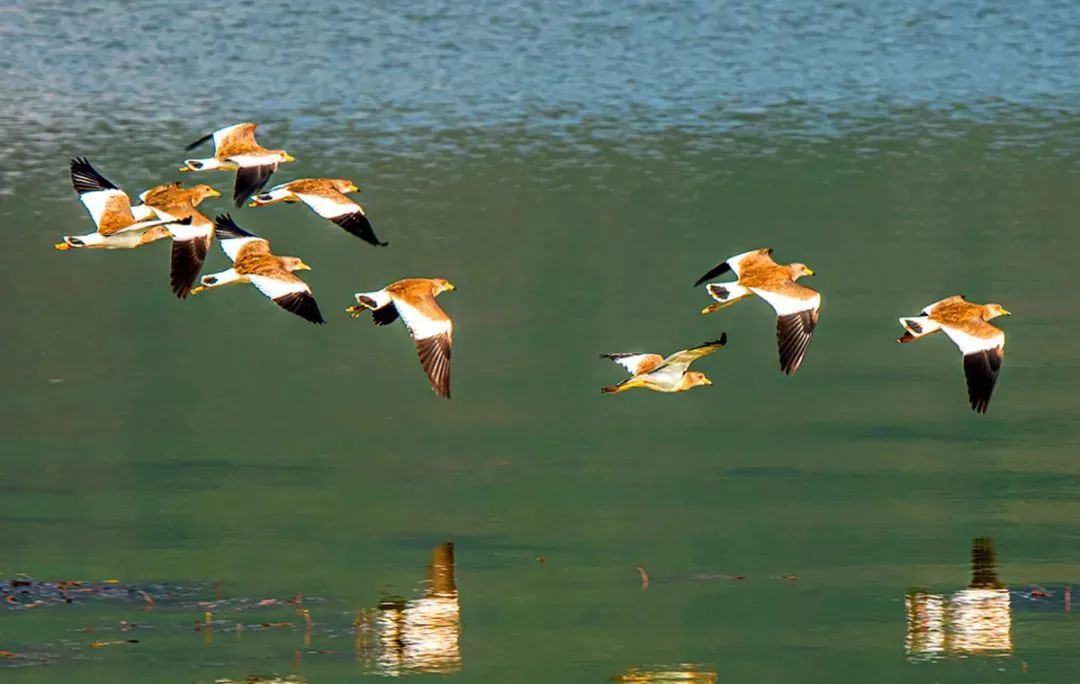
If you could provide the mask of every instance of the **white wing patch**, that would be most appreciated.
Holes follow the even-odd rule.
[[[448,336],[452,334],[452,323],[449,318],[442,320],[432,319],[428,317],[415,307],[399,298],[391,298],[399,314],[409,329],[413,339],[424,339],[444,334]]]
[[[271,299],[276,299],[283,296],[294,293],[311,293],[309,286],[299,279],[287,281],[260,275],[249,275],[248,279],[258,290]]]
[[[106,208],[107,204],[112,198],[119,197],[127,197],[123,191],[114,189],[87,192],[80,195],[80,200],[84,205],[96,226],[100,227],[101,220]]]
[[[132,214],[136,221],[146,221],[155,218],[169,219],[173,217],[163,212],[157,211],[150,207],[144,204],[140,204],[131,207]]]
[[[214,233],[214,226],[212,222],[206,221],[196,222],[194,219],[191,224],[187,225],[181,224],[171,224],[168,229],[174,240],[184,241],[199,238],[208,238]]]
[[[219,241],[222,249],[231,260],[235,261],[238,254],[242,247],[250,243],[257,241],[266,241],[261,238],[255,237],[245,237],[243,238],[233,238]]]
[[[638,375],[638,370],[643,360],[657,356],[649,353],[643,353],[611,359],[622,366],[632,375]]]
[[[320,216],[324,218],[331,219],[347,214],[353,213],[358,211],[362,212],[361,206],[351,201],[341,202],[319,195],[304,193],[293,193],[299,199],[307,205]]]
[[[814,293],[814,296],[806,298],[797,298],[758,288],[748,288],[752,292],[768,302],[779,316],[784,316],[803,311],[819,309],[821,301],[820,293]]]
[[[941,329],[957,346],[964,355],[972,354],[976,352],[994,349],[1004,345],[1005,336],[1003,331],[991,337],[987,338],[974,336],[958,329],[944,325],[940,325]]]
[[[243,168],[264,166],[270,166],[278,163],[282,161],[281,155],[276,154],[264,155],[241,154],[228,157],[227,159],[232,162]]]

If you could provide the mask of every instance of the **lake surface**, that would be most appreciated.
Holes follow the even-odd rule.
[[[424,673],[472,682],[735,681],[1070,682],[1080,664],[1070,586],[1080,582],[1080,494],[1075,213],[1080,145],[1080,6],[1070,2],[835,2],[597,2],[325,3],[302,10],[275,0],[221,11],[190,2],[104,3],[15,2],[0,8],[0,200],[4,391],[0,395],[0,580],[9,583],[0,615],[0,668],[5,682],[243,681],[252,674],[314,684]],[[204,203],[314,267],[306,274],[329,325],[311,327],[240,286],[177,302],[168,290],[166,245],[125,252],[54,252],[52,242],[90,225],[69,184],[67,160],[80,154],[133,195],[165,180],[209,181],[228,194],[231,173],[182,178],[183,145],[221,125],[260,120],[260,141],[297,156],[274,177],[349,176],[387,248],[375,250],[297,206],[234,210],[222,199]],[[813,268],[825,302],[819,327],[798,375],[778,373],[772,311],[753,299],[705,318],[706,295],[690,283],[721,259],[762,245]],[[987,416],[969,411],[958,352],[942,337],[900,347],[896,318],[957,292],[1007,307],[1008,354]],[[405,330],[348,318],[351,294],[409,276],[445,276],[459,288],[439,298],[455,322],[452,401],[432,396]],[[715,384],[679,395],[599,393],[623,374],[599,352],[678,350],[724,333],[729,347],[697,363]],[[972,548],[992,549],[994,582],[972,569]],[[13,587],[20,579],[86,581],[63,590]],[[225,267],[216,246],[206,269]]]

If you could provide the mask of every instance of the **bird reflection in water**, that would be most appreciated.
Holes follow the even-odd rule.
[[[377,608],[364,610],[357,614],[356,656],[377,673],[394,676],[405,673],[451,673],[461,670],[460,641],[460,607],[455,578],[454,547],[453,543],[442,543],[433,550],[427,569],[423,596],[413,599],[387,598]]]
[[[949,595],[933,594],[915,590],[908,593],[905,600],[907,620],[905,645],[908,656],[915,659],[932,659],[952,655],[1008,655],[1012,653],[1010,592],[1007,587],[998,580],[993,540],[989,538],[976,538],[972,543],[972,579],[969,587]]]
[[[649,684],[678,683],[687,684],[714,684],[717,680],[717,671],[700,671],[699,666],[688,664],[680,664],[659,668],[642,669],[632,668],[623,673],[609,678],[614,682]]]

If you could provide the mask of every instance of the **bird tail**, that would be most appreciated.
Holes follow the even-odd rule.
[[[277,188],[267,191],[258,193],[251,196],[251,201],[247,206],[254,207],[265,206],[282,202],[287,201],[294,196],[289,190],[282,188]]]
[[[929,317],[923,316],[916,317],[907,317],[898,319],[906,332],[897,340],[900,343],[905,343],[912,342],[928,335],[938,332],[940,329],[940,325],[933,321]]]
[[[601,393],[608,394],[619,393],[633,388],[639,386],[639,382],[635,382],[635,378],[630,378],[614,386],[608,386],[601,388]]]
[[[753,294],[749,289],[736,283],[713,283],[705,286],[706,292],[717,301],[701,310],[702,315],[708,314],[731,305],[744,298]]]

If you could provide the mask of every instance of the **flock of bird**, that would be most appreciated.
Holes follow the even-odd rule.
[[[222,194],[205,183],[188,188],[172,181],[143,192],[134,206],[126,193],[99,173],[84,157],[70,162],[71,183],[97,228],[91,234],[67,236],[54,247],[60,251],[83,248],[132,249],[166,238],[172,239],[170,285],[178,299],[232,284],[249,283],[284,309],[318,325],[325,322],[309,286],[295,272],[311,269],[301,258],[272,254],[269,241],[241,228],[228,213],[211,220],[196,209],[204,199]],[[280,203],[302,203],[355,236],[375,246],[383,246],[361,206],[349,198],[347,193],[360,191],[351,180],[322,178],[293,180],[262,191],[280,163],[295,161],[285,150],[264,148],[255,141],[256,123],[242,123],[217,130],[187,146],[188,151],[212,139],[214,146],[213,157],[186,160],[180,171],[236,170],[233,200],[236,206],[260,207]],[[355,317],[370,309],[376,325],[388,325],[400,317],[414,339],[421,364],[436,394],[449,399],[452,321],[434,300],[439,293],[455,288],[443,278],[408,278],[393,283],[380,290],[355,294],[357,304],[347,310]],[[198,278],[214,236],[232,263],[230,268]]]
[[[128,195],[95,170],[84,157],[71,160],[71,183],[96,226],[94,233],[67,237],[55,249],[93,248],[131,249],[166,238],[172,239],[170,285],[178,298],[233,284],[249,283],[284,309],[314,323],[325,323],[309,286],[294,273],[310,268],[299,258],[273,255],[268,241],[239,227],[228,213],[211,220],[196,209],[203,200],[222,195],[208,184],[186,188],[175,182],[157,186],[139,195],[140,205],[132,205]],[[180,171],[236,170],[233,200],[237,206],[261,207],[279,203],[301,203],[370,245],[383,246],[361,206],[347,196],[360,190],[349,179],[297,179],[263,190],[280,163],[295,161],[285,150],[264,148],[255,141],[256,123],[242,123],[217,130],[187,146],[188,151],[211,140],[214,145],[213,157],[186,160]],[[815,273],[803,263],[779,264],[772,259],[772,249],[762,248],[727,258],[696,281],[715,301],[700,312],[707,315],[753,295],[762,298],[775,310],[781,372],[792,376],[799,369],[818,321],[822,302],[820,293],[795,281]],[[450,398],[450,363],[453,323],[434,298],[455,286],[443,278],[406,278],[375,291],[354,294],[357,304],[345,310],[355,318],[370,310],[375,325],[388,325],[401,318],[413,339],[422,366],[436,395]],[[974,305],[958,294],[929,305],[917,316],[899,318],[904,333],[897,342],[907,343],[943,331],[962,352],[969,399],[974,411],[986,412],[1004,355],[1004,333],[987,321],[1010,313],[998,304]],[[663,357],[649,353],[602,354],[623,366],[632,377],[601,392],[617,393],[636,388],[672,393],[712,384],[703,373],[688,370],[691,363],[725,346],[725,333],[719,339]],[[198,279],[214,236],[233,265],[229,268]],[[737,279],[732,282],[708,282],[730,271]]]
[[[795,281],[815,273],[803,263],[779,264],[772,259],[772,249],[762,248],[728,258],[699,278],[694,286],[705,284],[705,291],[716,301],[700,311],[704,316],[756,294],[775,310],[780,369],[784,374],[793,375],[800,367],[818,321],[822,302],[820,293]],[[905,344],[937,332],[944,332],[961,351],[970,404],[977,413],[986,412],[1004,356],[1004,332],[987,322],[997,317],[1011,315],[1000,304],[981,305],[967,302],[963,295],[955,295],[929,305],[917,316],[899,318],[905,332],[897,341]],[[638,387],[663,392],[679,392],[712,383],[704,374],[688,370],[692,362],[723,347],[727,337],[723,334],[720,339],[674,353],[666,358],[656,354],[626,353],[602,354],[625,367],[632,377],[619,384],[601,389],[606,393],[615,393]],[[737,276],[734,282],[706,282],[729,272]]]

